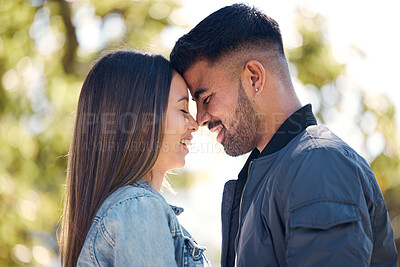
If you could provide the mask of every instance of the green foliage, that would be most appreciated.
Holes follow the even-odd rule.
[[[397,201],[397,198],[387,197],[386,192],[390,189],[391,194],[395,192],[400,195],[400,158],[398,134],[395,121],[395,109],[389,98],[382,95],[379,99],[374,99],[374,105],[364,105],[364,112],[371,112],[377,118],[377,129],[383,136],[385,140],[385,147],[381,154],[379,155],[372,161],[371,166],[373,168],[374,172],[377,177],[382,191],[385,195],[390,215],[393,217],[400,215],[400,211],[399,207],[400,201]]]
[[[331,48],[324,38],[322,29],[323,19],[318,15],[311,18],[299,17],[297,24],[298,26],[298,30],[302,37],[302,45],[299,47],[288,51],[288,56],[291,62],[297,67],[298,73],[298,79],[304,84],[312,84],[319,88],[328,83],[333,83],[344,70],[344,65],[337,63],[333,58],[331,52]]]
[[[0,145],[0,255],[0,266],[12,266],[22,264],[45,265],[56,259],[57,248],[55,238],[55,234],[62,210],[62,201],[66,176],[67,156],[74,120],[74,112],[83,79],[90,67],[91,63],[98,55],[100,51],[123,47],[144,48],[149,44],[158,45],[155,39],[168,24],[168,16],[177,5],[172,1],[108,1],[104,0],[67,2],[63,0],[46,1],[34,0],[6,0],[0,4]],[[87,49],[77,33],[91,23],[97,23],[100,36],[98,47]],[[113,31],[120,31],[120,35],[112,36]],[[83,34],[91,34],[90,29]],[[107,34],[112,37],[105,40]]]
[[[187,171],[183,170],[177,170],[167,175],[170,181],[171,181],[171,185],[173,189],[176,188],[190,188],[195,182],[195,175]]]
[[[286,51],[289,61],[297,68],[297,78],[305,85],[311,85],[317,89],[314,93],[321,99],[323,92],[322,88],[326,85],[330,85],[336,87],[335,83],[339,76],[345,73],[345,65],[339,63],[333,58],[331,46],[329,44],[325,39],[323,29],[324,21],[322,17],[318,15],[311,17],[305,17],[301,15],[301,12],[298,12],[298,16],[296,22],[300,36],[302,41],[302,45],[296,48],[292,49]],[[329,106],[325,106],[325,102],[321,102],[321,108],[315,112],[321,122],[325,122],[323,111],[330,108]],[[340,94],[335,103],[330,104],[332,105],[339,105],[341,98],[340,100]]]
[[[168,16],[177,5],[173,0],[161,1],[94,0],[90,1],[40,0],[2,0],[0,7],[0,198],[0,266],[31,265],[44,265],[56,259],[57,249],[55,241],[55,234],[62,210],[63,185],[66,177],[67,155],[73,127],[75,109],[82,82],[93,60],[98,57],[101,50],[109,50],[126,46],[141,49],[161,49],[158,37],[160,33],[169,23]],[[336,62],[331,55],[331,49],[323,34],[323,19],[318,16],[307,18],[299,16],[298,23],[303,45],[287,52],[290,60],[297,69],[298,79],[305,85],[309,84],[317,88],[317,94],[324,95],[324,88],[332,88],[339,96],[329,105],[322,103],[317,115],[322,122],[325,112],[336,108],[342,100],[337,85],[338,76],[345,74],[345,66]],[[382,105],[376,105],[363,96],[360,118],[371,113],[378,123],[374,131],[383,134],[385,142],[384,150],[372,161],[372,166],[384,194],[392,218],[399,218],[400,188],[399,184],[400,166],[398,135],[394,120],[395,110],[389,99],[381,98]],[[191,187],[194,177],[186,172],[179,172],[176,177],[171,175],[173,188]],[[84,38],[99,30],[100,39],[94,34],[88,45]],[[365,131],[364,136],[366,141],[371,134]],[[84,28],[90,25],[98,25],[93,28]]]

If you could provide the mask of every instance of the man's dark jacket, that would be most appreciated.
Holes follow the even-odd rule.
[[[240,184],[241,179],[228,181],[225,185],[222,204],[222,247],[221,266],[287,266],[397,266],[397,255],[392,229],[383,197],[374,174],[366,161],[326,127],[312,123],[292,136],[284,147],[272,153],[255,156],[253,152],[245,167],[245,183]],[[238,202],[238,191],[241,197]]]

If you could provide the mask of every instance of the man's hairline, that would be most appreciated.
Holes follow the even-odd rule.
[[[239,63],[234,61],[234,57],[232,57],[232,54],[242,54],[246,49],[238,47],[233,49],[230,51],[221,53],[214,58],[209,58],[205,56],[201,51],[194,59],[186,68],[182,73],[182,77],[195,65],[199,62],[203,61],[207,63],[208,67],[212,68],[224,62],[236,64],[238,66],[243,66],[243,68],[247,61],[256,60],[262,63],[266,64],[266,60],[269,58],[273,58],[287,61],[284,53],[278,52],[273,49],[269,50],[270,49],[247,49],[253,52],[246,52],[243,54],[247,54],[247,56],[243,56]],[[231,64],[225,64],[228,65],[233,65]]]
[[[235,61],[231,54],[240,54],[244,49],[237,48],[232,50],[229,52],[220,54],[214,59],[206,58],[201,52],[186,69],[182,74],[182,77],[195,65],[202,61],[209,65],[207,67],[213,68],[219,65],[222,65],[222,67],[226,73],[228,78],[233,82],[237,82],[237,77],[239,73],[244,67],[248,61],[255,60],[264,66],[268,68],[269,63],[276,62],[277,59],[281,62],[287,62],[285,55],[281,53],[274,50],[253,49],[253,52],[249,52],[245,55]],[[196,90],[195,94],[201,89],[206,91],[209,89],[202,87],[193,89]],[[198,100],[193,95],[193,99]],[[272,60],[268,60],[268,58],[272,58]],[[199,94],[203,94],[203,92]]]

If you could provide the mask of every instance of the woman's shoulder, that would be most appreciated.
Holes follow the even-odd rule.
[[[141,215],[137,213],[153,212],[158,209],[168,211],[170,208],[168,204],[162,196],[156,194],[150,190],[142,187],[139,187],[134,184],[125,186],[118,189],[109,196],[106,199],[100,208],[96,215],[95,220],[103,220],[107,218],[118,216],[120,213],[125,214],[123,213],[128,212],[133,215]]]
[[[156,191],[151,190],[151,188],[146,189],[147,183],[135,184],[122,187],[115,191],[106,199],[97,213],[93,223],[86,238],[85,244],[81,252],[80,261],[83,265],[86,262],[113,262],[118,255],[119,261],[126,262],[124,259],[128,257],[134,258],[140,262],[140,258],[144,255],[135,255],[141,251],[152,251],[146,248],[147,244],[153,244],[156,238],[160,244],[165,244],[180,232],[180,226],[172,209],[162,196]],[[121,265],[130,265],[127,263]]]

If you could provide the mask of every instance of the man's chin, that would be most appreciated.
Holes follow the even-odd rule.
[[[230,146],[225,144],[224,139],[222,143],[222,144],[224,148],[225,153],[230,156],[235,157],[243,155],[253,150],[255,148],[248,147],[244,148],[234,147],[230,147]]]
[[[232,152],[225,149],[224,149],[226,154],[232,157],[237,157],[244,154],[246,153],[240,154],[236,153],[232,153]]]

